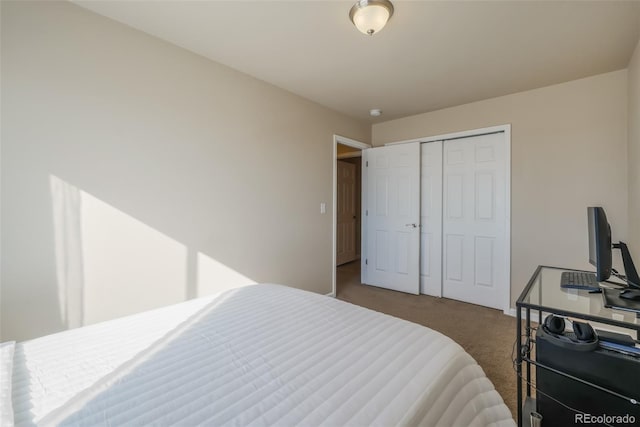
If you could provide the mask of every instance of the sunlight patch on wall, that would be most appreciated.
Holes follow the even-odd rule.
[[[100,199],[55,176],[50,175],[50,187],[52,199],[58,296],[62,323],[68,328],[83,326],[181,302],[190,297],[204,296],[252,284],[257,282],[224,264],[173,239]]]
[[[84,292],[85,324],[93,323],[171,304],[186,300],[186,262],[187,250],[185,246],[130,216],[81,190],[81,207],[85,288]]]
[[[50,186],[52,198],[58,299],[62,322],[68,328],[78,327],[180,302],[186,300],[187,250],[184,245],[58,177],[50,175]]]
[[[199,297],[249,285],[257,283],[256,282],[233,269],[202,253],[197,253],[197,296]]]
[[[76,187],[71,185],[55,176],[50,176],[50,188],[52,199],[52,205],[54,229],[57,289],[61,321],[67,328],[74,328],[84,325],[83,293],[84,283],[80,208],[81,200],[80,191]]]

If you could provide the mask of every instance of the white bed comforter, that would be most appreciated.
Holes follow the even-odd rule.
[[[475,361],[454,341],[433,330],[324,296],[276,285],[256,285],[134,316],[61,333],[15,345],[12,389],[15,425],[194,425],[360,426],[381,425],[469,426],[514,425],[509,410]]]

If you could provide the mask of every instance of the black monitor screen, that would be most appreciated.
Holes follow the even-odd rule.
[[[601,207],[588,207],[588,224],[589,246],[589,262],[596,267],[596,276],[598,281],[603,281],[608,279],[611,275],[612,261],[611,233],[604,209]]]

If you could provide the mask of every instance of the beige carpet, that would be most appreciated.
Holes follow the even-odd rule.
[[[360,284],[360,269],[359,260],[342,266],[337,269],[337,298],[355,304],[426,326],[447,335],[461,345],[478,363],[495,386],[514,416],[516,412],[516,376],[512,367],[511,353],[516,333],[516,319],[497,310],[453,300],[422,295],[413,295]]]

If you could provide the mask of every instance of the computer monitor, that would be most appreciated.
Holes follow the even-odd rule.
[[[604,209],[601,207],[588,207],[589,262],[596,267],[596,279],[600,282],[607,280],[612,274],[620,279],[625,281],[627,286],[634,289],[640,290],[640,278],[636,269],[627,245],[623,242],[612,244],[611,229],[608,223]],[[625,275],[622,275],[612,268],[612,249],[619,249],[621,252]]]
[[[587,207],[588,219],[589,255],[589,262],[596,267],[596,279],[600,282],[607,280],[611,276],[612,268],[612,249],[611,230],[607,220],[605,212],[602,207]]]

